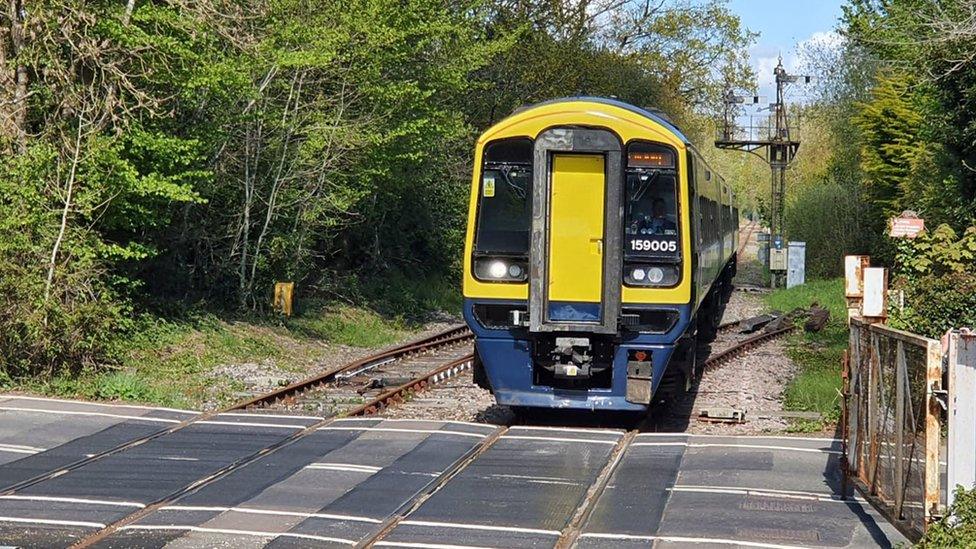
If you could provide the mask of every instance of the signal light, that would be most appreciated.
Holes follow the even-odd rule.
[[[639,351],[635,352],[634,356],[637,361],[645,361],[647,358],[647,353],[644,351]]]

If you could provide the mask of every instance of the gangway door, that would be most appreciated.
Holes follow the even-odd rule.
[[[555,128],[542,133],[536,141],[534,160],[532,247],[530,261],[530,330],[537,332],[570,331],[598,333],[616,333],[620,307],[621,262],[621,147],[617,138],[606,130]]]
[[[603,254],[605,176],[603,155],[582,155],[558,154],[553,156],[550,195],[550,205],[548,285],[549,319],[559,321],[585,321],[597,323],[602,318]]]

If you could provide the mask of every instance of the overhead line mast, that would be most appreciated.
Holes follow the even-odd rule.
[[[751,117],[747,126],[741,128],[737,121],[739,105],[760,104],[762,98],[758,96],[736,96],[731,88],[726,92],[724,122],[722,133],[715,143],[717,148],[738,150],[755,154],[765,160],[771,168],[770,233],[770,246],[780,249],[784,246],[784,223],[786,171],[796,155],[801,141],[791,135],[791,126],[796,130],[796,120],[791,124],[784,96],[786,85],[799,82],[808,83],[813,79],[809,76],[788,74],[780,59],[774,70],[776,86],[776,102],[769,105],[771,115],[758,124],[753,124]],[[772,286],[777,288],[784,276],[783,270],[772,271]],[[771,254],[767,254],[766,259],[768,265]]]

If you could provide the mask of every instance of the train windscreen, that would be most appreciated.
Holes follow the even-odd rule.
[[[511,139],[490,144],[486,147],[481,176],[474,248],[476,252],[483,253],[528,254],[530,242],[532,173],[532,141],[528,139]]]
[[[679,221],[677,203],[677,177],[675,153],[669,148],[649,143],[638,142],[629,145],[626,175],[624,233],[625,258],[664,258],[676,260],[680,258]]]

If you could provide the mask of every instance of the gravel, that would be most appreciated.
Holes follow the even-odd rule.
[[[704,434],[744,435],[783,432],[788,426],[788,422],[777,414],[783,411],[782,393],[796,372],[796,366],[785,354],[785,348],[782,340],[776,340],[758,347],[744,355],[706,372],[692,390],[677,402],[669,406],[660,430]],[[705,422],[698,419],[702,409],[729,408],[744,411],[746,422],[739,424]]]
[[[221,365],[212,371],[210,376],[222,383],[228,379],[233,380],[234,394],[235,400],[241,400],[269,392],[297,381],[317,375],[406,342],[427,337],[454,327],[462,323],[461,319],[445,314],[424,325],[423,329],[391,345],[382,347],[368,348],[329,343],[324,341],[318,343],[322,350],[316,352],[317,358],[309,362],[302,369],[283,369],[272,359],[259,362],[234,363]],[[227,402],[215,395],[204,402],[202,408],[206,410],[213,410],[225,406]]]
[[[466,371],[417,395],[404,405],[385,410],[381,416],[397,419],[447,420],[507,425],[515,422],[515,415],[508,407],[497,405],[489,392],[474,385],[470,371]]]

